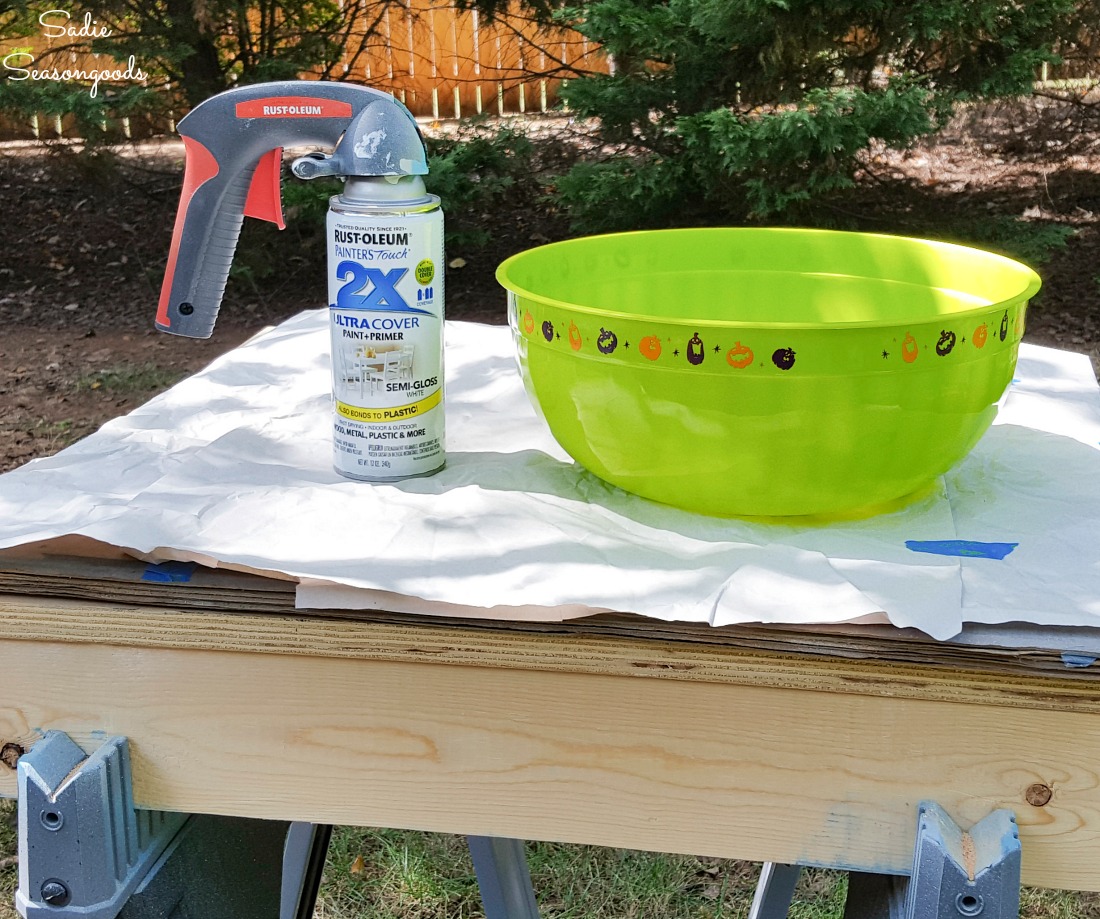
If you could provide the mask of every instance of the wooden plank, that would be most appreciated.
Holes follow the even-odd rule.
[[[116,732],[132,739],[137,800],[144,806],[188,811],[547,839],[667,851],[895,871],[909,865],[917,802],[933,798],[965,826],[999,807],[1012,807],[1021,821],[1025,883],[1077,889],[1100,889],[1100,731],[1095,713],[783,688],[774,685],[638,678],[571,671],[447,665],[429,662],[36,641],[2,640],[0,664],[6,690],[0,703],[0,741],[28,744],[42,731],[57,727],[89,743]],[[1026,803],[1027,788],[1041,782],[1054,790],[1045,808]],[[0,792],[14,789],[12,771],[0,765]]]

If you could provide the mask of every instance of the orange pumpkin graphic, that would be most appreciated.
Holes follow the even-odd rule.
[[[523,319],[523,326],[526,333],[529,334],[533,333],[535,326],[535,319],[529,310],[525,312]]]
[[[571,322],[568,331],[568,336],[570,345],[573,350],[576,351],[580,349],[582,345],[582,338],[578,328],[573,321]]]
[[[652,361],[660,357],[662,349],[660,338],[652,334],[641,339],[638,348],[641,354],[646,358]]]
[[[988,332],[988,327],[986,323],[983,323],[975,328],[971,338],[973,345],[977,348],[983,348],[987,340]]]
[[[734,346],[727,352],[726,359],[730,366],[738,369],[742,369],[750,365],[754,359],[754,353],[750,348],[737,341]]]
[[[919,349],[916,341],[911,333],[907,333],[902,345],[902,354],[903,360],[907,363],[911,363],[917,359]]]

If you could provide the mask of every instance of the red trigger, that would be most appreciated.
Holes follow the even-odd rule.
[[[275,223],[279,229],[286,229],[281,199],[281,185],[282,147],[277,147],[262,156],[254,170],[244,208],[244,215]]]

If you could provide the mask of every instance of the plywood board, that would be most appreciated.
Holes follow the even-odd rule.
[[[788,627],[743,625],[714,628],[704,624],[669,623],[628,615],[600,615],[563,623],[517,622],[418,616],[376,611],[294,609],[294,583],[240,572],[194,566],[186,580],[162,581],[146,579],[149,566],[126,557],[23,557],[0,551],[0,594],[106,601],[132,609],[130,625],[143,629],[140,606],[227,614],[230,632],[234,612],[281,614],[299,619],[307,617],[363,623],[405,625],[412,629],[452,628],[476,645],[478,633],[509,635],[521,642],[536,640],[516,636],[556,634],[748,649],[803,658],[827,657],[897,663],[922,670],[975,671],[1007,675],[1048,675],[1057,681],[1090,682],[1100,679],[1098,668],[1067,668],[1059,651],[1080,645],[1079,629],[1064,635],[1064,645],[1058,644],[1062,630],[1033,628],[1013,635],[1018,647],[935,642],[915,630],[861,625]],[[59,622],[55,634],[45,617],[38,624],[37,635],[93,634],[94,627],[74,605],[71,621]],[[43,616],[64,615],[64,605],[43,600]],[[216,618],[199,628],[206,636],[222,628]],[[148,625],[156,634],[164,627],[153,612]]]

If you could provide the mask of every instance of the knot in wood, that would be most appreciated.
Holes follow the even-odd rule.
[[[1048,785],[1041,783],[1035,783],[1028,786],[1025,792],[1025,799],[1031,806],[1042,807],[1049,803],[1053,796],[1053,791]]]
[[[0,761],[6,766],[11,769],[16,769],[20,757],[27,751],[18,743],[9,742],[4,744],[0,750]]]

